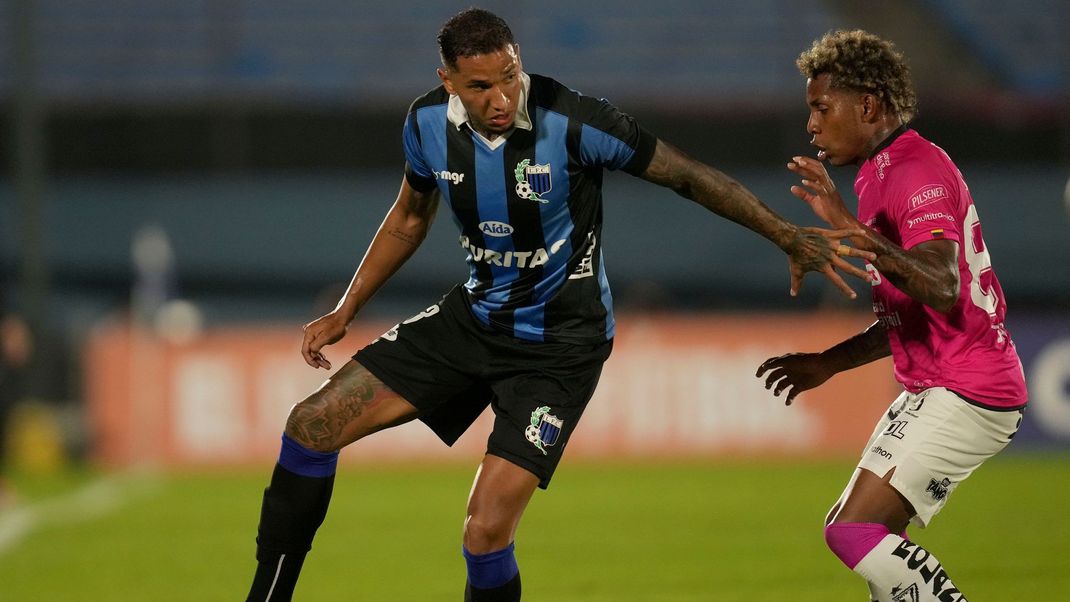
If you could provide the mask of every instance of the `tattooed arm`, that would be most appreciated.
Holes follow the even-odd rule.
[[[807,157],[794,157],[788,168],[802,177],[802,186],[792,186],[793,194],[809,204],[815,213],[834,228],[863,229],[862,235],[852,235],[851,240],[858,248],[875,252],[878,258],[871,262],[885,278],[908,296],[941,312],[948,312],[957,301],[960,289],[958,262],[958,243],[950,240],[936,240],[924,242],[906,250],[862,223],[848,211],[833,181],[820,161]]]
[[[789,406],[799,393],[819,386],[834,375],[891,355],[891,349],[886,332],[879,322],[875,322],[866,330],[820,353],[791,353],[766,360],[758,369],[756,376],[760,378],[768,371],[765,385],[767,389],[773,388],[773,392],[776,397],[787,389],[785,403]]]
[[[407,181],[403,180],[397,199],[379,228],[345,293],[334,310],[304,327],[304,337],[302,345],[302,356],[310,366],[330,369],[331,365],[321,353],[323,347],[336,342],[344,336],[349,325],[362,307],[387,280],[409,259],[424,239],[432,223],[440,200],[437,188],[425,194],[412,188]]]
[[[767,238],[789,255],[792,269],[791,294],[796,294],[804,274],[809,271],[822,272],[838,287],[853,299],[856,295],[832,268],[839,269],[867,281],[869,277],[864,271],[852,265],[836,254],[841,238],[862,233],[859,229],[827,230],[796,227],[767,206],[737,181],[720,171],[693,159],[664,141],[658,140],[654,155],[642,177],[649,181],[669,188],[715,213],[739,224]],[[845,255],[874,259],[873,253],[850,249]]]
[[[942,313],[948,312],[957,302],[960,290],[960,281],[958,265],[958,243],[950,240],[936,240],[924,242],[906,250],[869,228],[864,236],[855,236],[850,239],[860,248],[876,252],[879,258],[872,262],[879,272],[898,289],[912,298]]]

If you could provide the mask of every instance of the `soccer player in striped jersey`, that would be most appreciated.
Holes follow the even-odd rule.
[[[660,141],[608,102],[581,95],[547,77],[525,73],[509,26],[492,13],[472,8],[451,18],[439,32],[441,85],[413,102],[403,127],[403,143],[407,162],[399,194],[335,310],[305,326],[302,354],[309,366],[331,369],[322,349],[342,338],[362,306],[409,257],[425,237],[440,202],[448,207],[469,265],[469,279],[432,306],[401,323],[358,352],[318,390],[293,408],[286,425],[280,457],[264,496],[257,542],[258,565],[249,600],[289,600],[303,562],[329,504],[338,450],[374,432],[419,418],[447,444],[452,444],[489,404],[496,417],[468,502],[461,549],[467,564],[466,601],[519,601],[520,580],[513,540],[523,512],[536,487],[546,487],[591,395],[611,349],[615,325],[610,292],[602,262],[602,170],[619,169],[661,185],[768,238],[789,255],[793,294],[807,271],[820,271],[853,296],[835,268],[865,279],[868,275],[836,254],[840,239],[863,231],[806,229],[786,222],[733,179]],[[874,254],[850,249],[850,256],[873,258]]]
[[[878,258],[869,262],[875,323],[861,333],[821,353],[790,354],[767,360],[757,371],[776,395],[786,392],[786,403],[840,372],[892,355],[895,376],[904,389],[877,425],[846,488],[826,520],[825,538],[832,551],[848,566],[867,580],[872,598],[880,602],[921,601],[955,602],[966,599],[941,563],[930,552],[905,537],[909,522],[925,528],[955,489],[981,464],[1006,446],[1018,428],[1028,398],[1022,368],[1004,321],[1007,306],[983,239],[978,213],[963,177],[946,153],[907,126],[916,112],[916,97],[905,60],[890,42],[862,31],[842,31],[825,35],[796,61],[807,81],[808,125],[818,158],[796,157],[787,166],[803,180],[790,190],[835,229],[862,228],[866,234],[851,237],[857,247],[875,252]],[[854,189],[858,198],[857,218],[849,212],[822,163],[859,165]]]

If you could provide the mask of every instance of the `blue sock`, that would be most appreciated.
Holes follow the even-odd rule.
[[[324,478],[335,474],[337,465],[338,451],[323,453],[314,451],[306,448],[289,437],[284,433],[282,437],[282,444],[278,464],[289,471],[302,476]]]
[[[476,556],[463,547],[462,551],[467,562],[468,580],[472,587],[485,590],[499,587],[511,581],[519,572],[514,552],[515,544],[511,543],[507,548],[486,554]]]

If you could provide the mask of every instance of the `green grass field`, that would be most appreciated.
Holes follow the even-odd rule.
[[[737,460],[682,463],[590,464],[565,462],[548,492],[537,492],[521,527],[517,545],[527,602],[694,601],[865,601],[867,588],[823,547],[820,522],[853,467],[850,459],[793,463]],[[241,601],[254,565],[254,537],[261,493],[270,467],[260,471],[145,476],[74,473],[50,478],[15,476],[23,503],[0,514],[0,598],[4,601]],[[332,506],[297,589],[297,600],[459,601],[465,577],[459,535],[473,466],[392,466],[380,468],[349,467],[339,474]],[[934,551],[974,602],[1070,600],[1070,455],[1018,454],[991,460],[956,493],[930,530],[912,530],[912,538]]]

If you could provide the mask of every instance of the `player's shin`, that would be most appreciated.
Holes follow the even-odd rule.
[[[310,549],[316,531],[325,517],[332,493],[338,452],[320,453],[303,447],[283,434],[282,449],[269,486],[264,493],[257,539],[257,555],[258,565],[247,601],[290,601],[306,554]]]
[[[866,579],[877,602],[966,602],[966,598],[953,583],[940,562],[929,552],[915,543],[893,534],[883,525],[875,523],[835,523],[826,527],[825,536],[830,549],[851,569]]]
[[[470,553],[467,549],[461,548],[467,563],[468,575],[464,598],[465,602],[518,602],[521,598],[521,584],[519,571],[514,552],[515,546],[512,542],[507,548],[490,553],[478,555]]]

